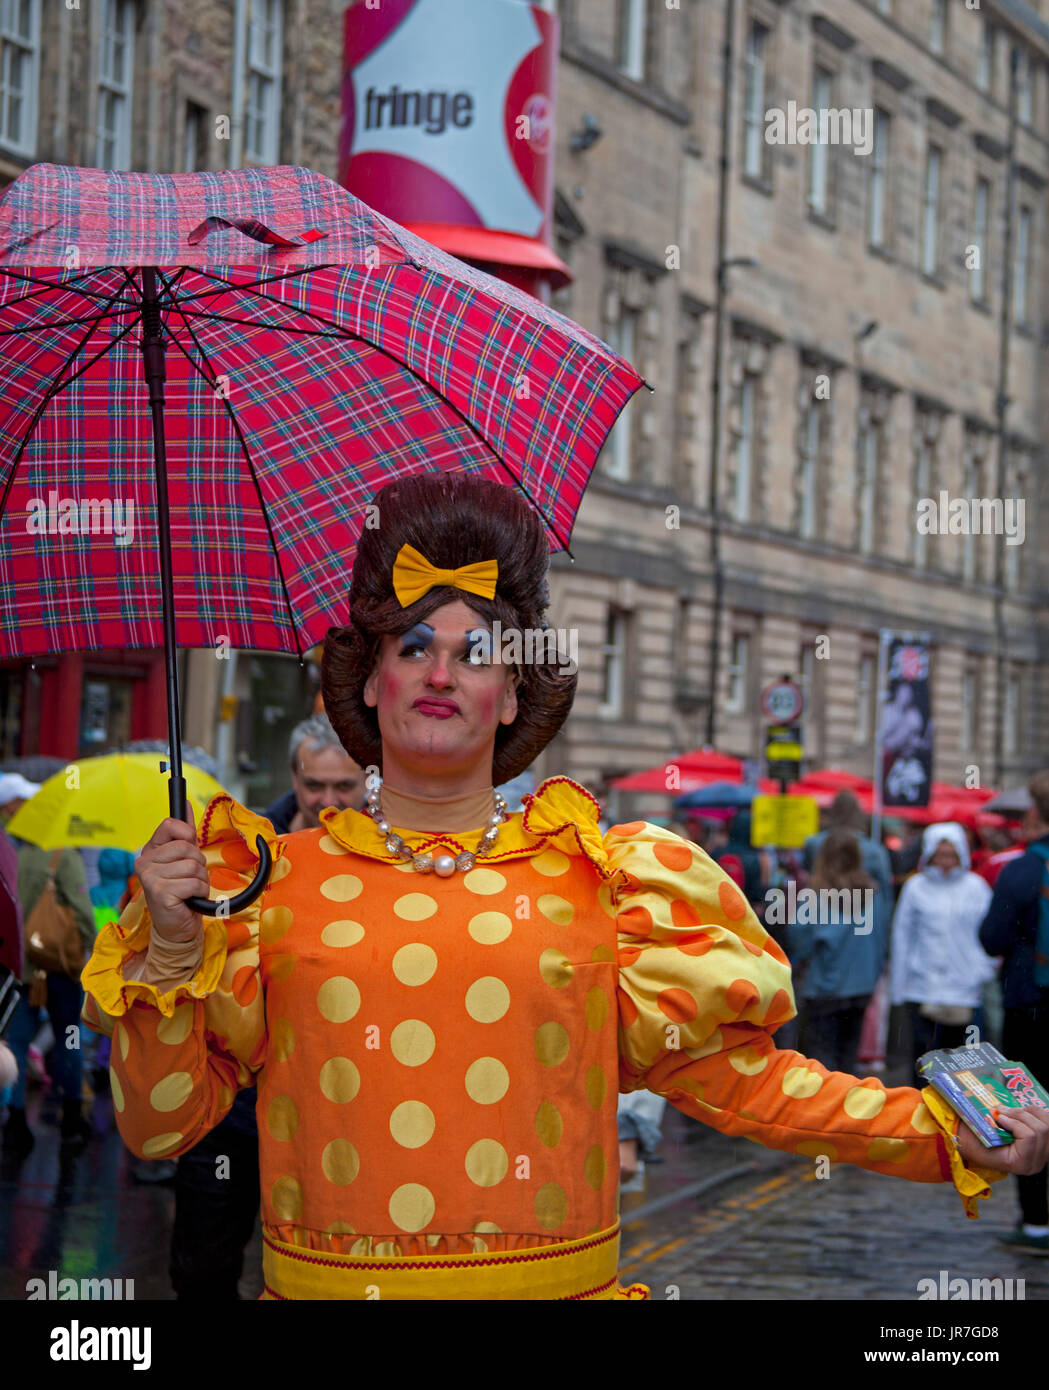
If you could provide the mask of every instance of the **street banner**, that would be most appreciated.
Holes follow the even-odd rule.
[[[378,6],[360,0],[346,9],[338,181],[368,204],[401,224],[444,224],[509,233],[539,241],[549,241],[553,191],[553,130],[558,20],[539,6],[516,0],[385,0]]]
[[[928,635],[883,631],[878,736],[880,763],[878,770],[882,807],[924,807],[929,803],[932,772],[933,723],[931,717],[930,653]]]

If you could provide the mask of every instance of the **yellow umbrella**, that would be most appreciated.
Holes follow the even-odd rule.
[[[10,820],[6,829],[13,835],[49,850],[64,847],[113,847],[137,853],[151,837],[158,824],[169,815],[167,777],[160,772],[160,757],[154,753],[117,753],[74,761],[43,783],[39,792],[24,804]],[[188,762],[183,769],[188,795],[198,827],[208,801],[225,790],[214,778]]]

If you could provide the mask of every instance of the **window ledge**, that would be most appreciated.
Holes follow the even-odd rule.
[[[891,264],[895,264],[896,258],[892,251],[886,246],[874,244],[868,241],[867,249],[869,253]]]
[[[836,232],[838,228],[835,218],[830,214],[820,211],[809,206],[807,209],[808,218],[810,222],[828,231]]]
[[[688,107],[649,83],[629,76],[618,68],[616,64],[590,49],[571,40],[562,39],[561,56],[566,60],[602,78],[615,87],[683,126],[691,125],[693,120],[692,112]]]
[[[743,171],[740,176],[743,184],[767,197],[772,197],[774,192],[771,180],[768,176],[756,176]]]
[[[972,308],[986,315],[990,316],[992,312],[991,303],[986,299],[974,299],[970,298],[970,304]]]
[[[947,286],[946,281],[940,273],[931,273],[924,271],[919,271],[920,279],[925,283],[941,291],[946,290]]]

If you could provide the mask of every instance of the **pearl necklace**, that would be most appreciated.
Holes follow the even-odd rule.
[[[423,873],[433,872],[442,877],[450,877],[457,869],[465,872],[474,867],[477,859],[491,852],[497,839],[499,826],[506,817],[507,803],[498,791],[494,792],[495,808],[476,852],[463,851],[456,856],[441,853],[435,857],[429,853],[416,854],[392,828],[382,813],[379,796],[383,778],[374,775],[370,780],[365,810],[376,822],[378,831],[385,836],[385,844],[387,851],[403,861],[411,860],[414,870]]]

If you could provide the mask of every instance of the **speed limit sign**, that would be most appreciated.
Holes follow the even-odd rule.
[[[783,679],[767,686],[762,692],[761,701],[762,712],[768,721],[777,724],[790,724],[796,722],[801,716],[804,705],[803,693],[799,686],[789,679]]]

